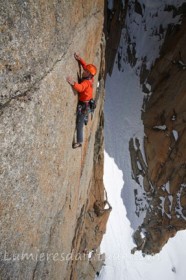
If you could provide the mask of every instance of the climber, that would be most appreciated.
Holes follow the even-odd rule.
[[[93,78],[96,74],[97,70],[95,66],[92,64],[86,64],[86,62],[76,53],[75,52],[74,56],[76,60],[80,63],[84,70],[82,74],[82,78],[80,83],[76,82],[73,78],[69,77],[66,78],[67,82],[73,87],[74,91],[75,89],[78,93],[78,98],[79,100],[77,110],[77,143],[73,143],[73,148],[77,148],[82,146],[83,140],[83,128],[84,124],[86,125],[88,121],[88,115],[89,111],[93,98],[93,86],[94,78]]]

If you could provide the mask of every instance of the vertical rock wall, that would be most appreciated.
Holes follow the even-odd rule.
[[[128,4],[129,0],[122,1],[118,0],[113,0],[113,5],[112,9],[105,9],[105,31],[107,44],[105,57],[106,55],[106,69],[107,71],[111,76],[112,72],[114,63],[118,48],[118,47],[120,40],[122,29],[124,27],[126,15],[127,14]]]
[[[103,76],[104,68],[104,46],[102,38],[104,1],[69,1],[61,0],[18,1],[0,1],[1,59],[0,69],[1,73],[0,114],[1,159],[0,174],[0,216],[1,220],[0,237],[0,278],[5,279],[76,279],[81,273],[82,261],[78,266],[79,272],[77,272],[77,264],[71,254],[73,250],[78,253],[85,249],[82,241],[90,233],[85,232],[84,219],[90,209],[94,212],[94,204],[96,200],[104,203],[104,189],[102,180],[103,164],[103,141],[100,137],[103,125],[100,120],[102,115],[104,90]],[[99,85],[96,92],[97,74],[95,81],[94,97],[97,91],[98,100],[96,111],[85,130],[85,140],[82,149],[72,150],[72,144],[75,130],[77,97],[65,80],[67,75],[72,75],[76,80],[80,73],[78,65],[72,55],[76,50],[86,61],[93,63],[97,66],[99,74]],[[97,225],[98,233],[103,231],[98,226],[95,214],[95,221],[90,229],[91,233]],[[89,195],[98,189],[100,193],[89,202]],[[92,243],[87,240],[86,249],[90,249]],[[98,246],[100,242],[99,237],[93,248]],[[87,263],[87,271],[89,264],[89,259]],[[97,176],[100,183],[96,181]]]

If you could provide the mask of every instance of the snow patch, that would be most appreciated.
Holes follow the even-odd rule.
[[[173,115],[172,117],[172,121],[175,121],[176,119],[176,115]]]
[[[169,180],[164,186],[164,190],[166,190],[169,194],[170,192],[170,185]]]
[[[175,212],[176,212],[178,218],[182,218],[182,219],[186,220],[186,218],[183,213],[183,211],[182,213],[183,207],[181,205],[181,196],[183,188],[183,185],[182,185],[180,190],[177,194],[176,199],[177,204],[175,208]]]
[[[150,93],[151,89],[151,85],[147,83],[145,85],[146,87],[149,91]]]
[[[178,132],[176,130],[172,130],[173,136],[174,134],[175,141],[179,140],[178,139]]]
[[[153,129],[156,129],[164,131],[167,129],[166,125],[160,125],[158,126],[154,126]]]

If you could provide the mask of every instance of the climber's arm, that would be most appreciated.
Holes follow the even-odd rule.
[[[77,83],[76,80],[75,82],[73,78],[69,77],[66,78],[66,79],[69,84],[75,89],[73,90],[77,90],[76,91],[81,93],[82,92],[88,87],[88,84],[86,80],[80,83]]]
[[[79,62],[82,66],[85,71],[86,69],[86,65],[87,65],[85,61],[76,53],[74,53],[74,56],[77,61],[79,61]]]
[[[87,81],[84,81],[80,83],[80,84],[76,82],[74,83],[73,87],[76,91],[80,93],[85,91],[88,86],[87,83]]]

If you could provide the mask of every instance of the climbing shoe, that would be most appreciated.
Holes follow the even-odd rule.
[[[82,144],[80,143],[74,143],[72,147],[74,148],[72,149],[75,149],[79,147],[82,147]]]

